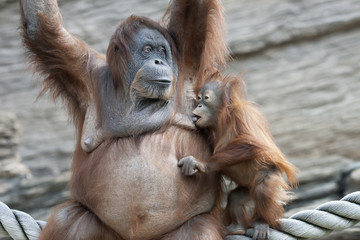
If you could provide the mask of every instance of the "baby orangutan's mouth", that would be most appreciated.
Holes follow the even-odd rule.
[[[199,116],[194,114],[193,118],[192,116],[192,120],[195,124],[196,123],[202,118]]]

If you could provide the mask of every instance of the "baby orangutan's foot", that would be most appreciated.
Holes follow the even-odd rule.
[[[263,222],[255,222],[253,240],[268,240],[270,235],[270,229],[268,224]]]

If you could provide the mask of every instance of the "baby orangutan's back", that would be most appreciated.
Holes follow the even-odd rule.
[[[214,152],[210,159],[199,161],[190,155],[180,160],[179,165],[185,175],[194,175],[197,171],[207,173],[219,170],[239,186],[230,193],[225,215],[226,224],[232,223],[228,228],[228,234],[239,234],[244,233],[244,229],[250,226],[255,226],[254,239],[267,239],[269,235],[269,226],[275,228],[279,227],[278,219],[282,217],[284,211],[283,206],[292,198],[288,191],[297,183],[294,166],[286,160],[274,142],[263,115],[248,101],[243,98],[244,90],[244,84],[240,77],[225,77],[222,81],[216,80],[210,81],[201,88],[197,97],[198,104],[194,112],[196,126],[207,130],[214,147]],[[254,206],[251,216],[248,211],[250,199]],[[283,174],[287,175],[289,184],[283,179]]]

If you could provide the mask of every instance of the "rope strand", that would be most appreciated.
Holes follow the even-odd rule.
[[[324,236],[335,230],[342,230],[353,226],[360,221],[360,190],[347,195],[339,201],[332,201],[322,204],[314,210],[306,210],[298,212],[287,219],[280,219],[282,225],[280,230],[270,229],[270,240],[291,240],[313,238],[319,238]],[[0,237],[11,237],[15,240],[37,240],[41,231],[47,223],[43,221],[36,221],[29,215],[23,212],[15,210],[11,210],[8,206],[0,201]],[[227,236],[225,240],[251,240],[253,235],[254,229],[248,229],[245,235]]]
[[[298,212],[287,219],[279,219],[282,224],[280,230],[270,229],[270,240],[293,240],[297,239],[320,238],[330,233],[334,230],[342,230],[353,226],[360,221],[360,190],[347,195],[339,201],[331,201],[321,205],[314,210],[306,210]],[[253,235],[253,229],[247,229],[245,236],[228,236],[225,240],[251,240]]]
[[[29,214],[16,210],[12,210],[6,205],[0,201],[0,237],[2,236],[6,237],[10,236],[15,240],[37,240],[41,231],[46,224],[46,222],[42,221],[37,221],[32,218]]]

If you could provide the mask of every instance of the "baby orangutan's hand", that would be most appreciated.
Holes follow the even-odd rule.
[[[204,164],[198,161],[192,156],[188,156],[183,158],[178,162],[178,166],[182,168],[182,173],[186,176],[192,176],[198,172],[204,173],[205,171],[206,173],[206,168]]]

